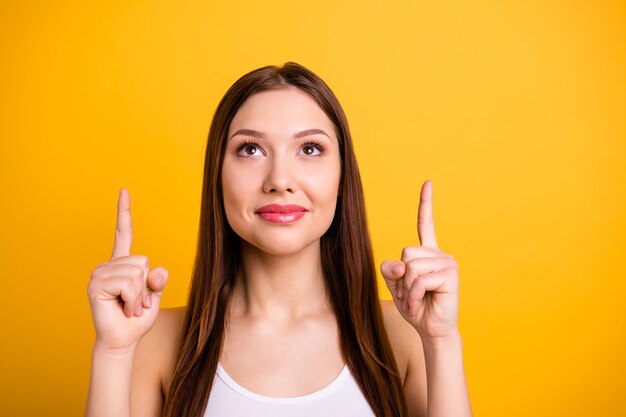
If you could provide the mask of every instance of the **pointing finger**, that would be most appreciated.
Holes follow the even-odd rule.
[[[417,224],[419,238],[422,246],[436,247],[437,249],[438,245],[436,239],[432,206],[432,184],[431,180],[427,180],[423,185],[421,189],[420,200],[418,212],[418,226]]]
[[[130,210],[130,199],[129,192],[125,189],[121,187],[118,202],[117,221],[112,259],[130,255],[130,251],[133,237],[132,232],[132,220]]]

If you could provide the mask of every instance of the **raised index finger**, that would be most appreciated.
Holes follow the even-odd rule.
[[[420,200],[418,212],[418,234],[422,246],[436,247],[437,249],[438,245],[436,239],[432,206],[432,182],[428,179],[423,185],[421,189]]]
[[[119,195],[118,204],[117,221],[113,251],[111,259],[130,255],[130,251],[132,243],[132,222],[130,210],[130,198],[129,193],[126,189],[122,188]]]

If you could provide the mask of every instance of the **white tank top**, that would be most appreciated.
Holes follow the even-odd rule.
[[[306,395],[294,397],[269,397],[252,392],[241,386],[230,377],[218,361],[217,369],[204,417],[296,417],[324,417],[328,416],[357,417],[376,417],[346,364],[337,377],[321,390]]]

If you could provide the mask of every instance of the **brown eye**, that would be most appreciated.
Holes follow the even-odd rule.
[[[303,145],[300,152],[306,156],[321,156],[323,152],[323,148],[319,145],[315,143],[307,143]]]
[[[238,154],[242,156],[246,156],[250,157],[262,155],[261,154],[260,148],[256,144],[252,143],[246,143],[241,146],[238,150]]]

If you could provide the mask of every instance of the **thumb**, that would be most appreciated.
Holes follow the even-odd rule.
[[[403,261],[395,260],[385,260],[380,267],[385,282],[391,294],[395,298],[402,299],[403,295],[403,288],[404,284],[402,279],[406,271],[406,266]]]
[[[169,273],[167,269],[161,266],[159,266],[149,271],[146,281],[146,284],[150,290],[160,297],[162,294],[169,277]]]
[[[398,280],[403,277],[406,271],[406,265],[402,261],[396,260],[385,260],[380,267],[381,272],[386,283],[389,289],[391,290],[396,288],[398,284]]]
[[[402,277],[405,273],[405,265],[402,261],[396,260],[385,260],[380,267],[382,275],[385,279],[394,280],[394,281]]]

